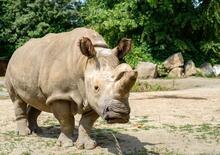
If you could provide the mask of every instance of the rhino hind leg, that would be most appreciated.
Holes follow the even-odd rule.
[[[29,105],[27,111],[28,126],[31,131],[32,132],[37,133],[41,133],[42,131],[40,127],[39,127],[37,123],[37,119],[41,112],[41,111]]]
[[[58,101],[56,102],[50,103],[50,107],[52,112],[53,112],[54,116],[56,117],[60,124],[61,130],[61,132],[58,139],[57,144],[57,145],[67,147],[73,146],[73,131],[75,126],[75,122],[74,117],[72,114],[71,110],[70,103],[65,101]]]
[[[17,97],[15,97],[13,101],[15,112],[16,119],[17,125],[17,131],[19,135],[29,135],[31,133],[30,130],[27,125],[27,114],[26,112],[27,108],[27,104],[19,98]]]
[[[93,111],[88,112],[84,114],[83,113],[80,121],[79,124],[78,138],[75,144],[78,149],[92,149],[96,147],[97,145],[95,141],[91,139],[89,135],[92,127],[94,123],[97,119],[99,117],[97,113],[96,112],[92,110]]]

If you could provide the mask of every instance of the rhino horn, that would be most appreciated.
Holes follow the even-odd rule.
[[[127,95],[132,87],[136,81],[138,73],[136,72],[138,71],[132,70],[130,66],[126,64],[122,64],[118,66],[121,66],[117,68],[116,67],[115,75],[116,73],[115,80],[115,88],[118,93],[122,96],[123,96]]]

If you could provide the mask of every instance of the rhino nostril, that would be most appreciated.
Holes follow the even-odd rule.
[[[110,107],[106,107],[106,111],[105,109],[106,112],[110,111]]]
[[[109,118],[109,116],[107,115],[103,118],[106,120],[110,119]]]

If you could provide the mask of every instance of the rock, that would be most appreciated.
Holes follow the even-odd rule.
[[[185,72],[185,76],[188,76],[186,77],[196,75],[197,72],[196,69],[194,62],[191,60],[187,61],[187,62],[184,67]]]
[[[215,75],[215,76],[219,76],[220,74],[220,65],[214,65],[213,67],[213,71]]]
[[[157,65],[150,62],[140,62],[137,66],[136,68],[138,72],[138,78],[141,79],[152,78],[156,78],[157,76]]]
[[[214,74],[213,69],[211,64],[206,62],[207,63],[203,63],[200,67],[200,68],[202,72],[203,76],[213,76]]]
[[[179,53],[176,53],[167,58],[164,62],[164,64],[163,62],[165,68],[170,71],[171,70],[174,68],[183,66],[184,64],[184,60],[182,55],[179,51]]]
[[[177,68],[174,68],[169,72],[168,77],[171,78],[181,78],[183,75],[183,68],[179,67],[175,67]]]

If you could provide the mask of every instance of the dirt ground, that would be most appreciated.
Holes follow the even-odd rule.
[[[16,126],[13,108],[13,104],[7,96],[3,87],[0,90],[0,149],[0,154],[21,154],[26,155],[33,154],[37,155],[58,154],[123,154],[165,154],[169,155],[174,154],[220,154],[220,79],[213,79],[208,80],[198,79],[197,83],[204,83],[199,87],[189,88],[181,90],[158,92],[130,93],[131,117],[130,122],[126,124],[119,124],[109,125],[100,119],[96,122],[91,136],[98,142],[98,146],[93,150],[78,150],[74,147],[64,148],[56,146],[56,140],[60,132],[58,123],[51,113],[42,113],[39,118],[39,124],[43,130],[42,135],[32,135],[24,137],[15,135]],[[185,79],[186,85],[193,85],[196,80]],[[75,130],[75,139],[77,136],[77,130]],[[2,79],[0,79],[0,87],[2,84]],[[76,119],[79,120],[79,115]]]

